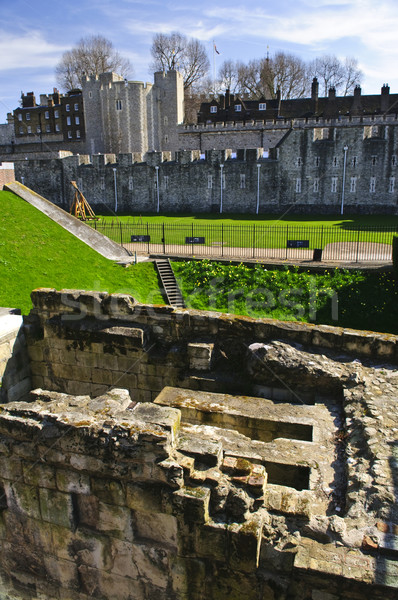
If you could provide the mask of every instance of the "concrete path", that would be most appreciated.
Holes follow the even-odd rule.
[[[12,192],[39,210],[70,233],[79,239],[104,257],[111,260],[125,262],[131,262],[131,258],[127,250],[97,231],[66,212],[49,201],[18,182],[13,182],[4,186],[4,189]]]

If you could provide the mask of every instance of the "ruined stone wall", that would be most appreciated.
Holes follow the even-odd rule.
[[[119,154],[112,163],[97,156],[64,158],[58,162],[40,163],[40,171],[35,162],[25,161],[16,163],[16,177],[38,193],[58,204],[60,187],[65,190],[64,202],[69,203],[73,192],[69,187],[70,179],[79,180],[89,202],[95,206],[105,204],[115,210],[115,175],[112,169],[116,169],[117,208],[119,212],[155,212],[157,208],[157,183],[159,183],[159,198],[160,212],[219,212],[221,200],[221,170],[223,174],[223,213],[256,213],[257,201],[260,213],[276,213],[288,210],[297,213],[312,212],[333,214],[340,213],[342,205],[345,213],[395,214],[398,209],[398,154],[397,125],[395,119],[387,118],[381,121],[367,121],[351,118],[349,123],[333,121],[314,122],[299,120],[267,130],[274,144],[265,155],[263,147],[239,148],[237,139],[228,137],[219,127],[219,140],[225,140],[212,146],[219,150],[187,150],[174,153],[146,153],[144,162],[142,154]],[[262,143],[267,144],[267,138],[263,136]],[[224,145],[228,139],[231,145]]]
[[[257,319],[161,306],[140,305],[127,295],[86,292],[39,291],[31,293],[35,309],[27,319],[27,335],[33,386],[73,394],[82,393],[94,396],[105,392],[111,386],[123,387],[129,390],[135,401],[152,401],[164,386],[177,386],[208,391],[240,392],[248,394],[254,393],[253,382],[240,367],[242,357],[253,342],[265,342],[270,339],[282,339],[288,342],[310,345],[315,348],[325,347],[369,358],[380,358],[396,364],[398,360],[398,349],[396,336],[360,332],[329,326],[316,326],[298,323],[284,323],[269,319]],[[197,365],[194,348],[189,345],[197,343],[216,344],[217,350],[202,351],[204,364]],[[220,379],[211,375],[214,360],[218,370],[225,370],[225,377]]]
[[[398,356],[397,336],[186,310],[136,304],[130,296],[74,291],[36,290],[32,295],[34,310],[24,322],[35,388],[28,401],[3,404],[0,411],[0,593],[11,600],[92,600],[154,600],[241,600],[394,600],[397,590],[398,476],[395,433],[397,424]]]

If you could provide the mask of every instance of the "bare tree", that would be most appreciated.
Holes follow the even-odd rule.
[[[218,72],[218,79],[217,86],[222,92],[228,89],[233,93],[240,92],[240,83],[238,73],[238,63],[231,60],[225,60],[221,65]]]
[[[309,87],[308,71],[305,62],[295,55],[282,52],[278,52],[271,60],[270,68],[274,77],[274,90],[280,89],[281,99],[288,99],[306,97]]]
[[[314,60],[310,65],[310,72],[313,77],[317,77],[322,85],[322,91],[325,96],[327,95],[330,87],[335,87],[337,94],[347,95],[353,92],[355,85],[359,84],[362,78],[362,73],[358,67],[358,61],[354,58],[346,58],[344,63],[339,60],[336,56],[330,55],[325,55]]]
[[[80,87],[83,76],[92,74],[97,75],[106,72],[113,71],[125,77],[131,73],[131,65],[129,61],[121,56],[114,48],[112,42],[100,35],[96,35],[81,39],[75,47],[70,50],[65,52],[56,67],[56,78],[59,85],[62,89],[69,90]]]
[[[183,35],[177,32],[168,35],[164,34],[156,34],[153,39],[151,50],[153,61],[151,65],[151,69],[156,71],[177,70],[182,74],[184,81],[184,87],[186,90],[206,76],[210,65],[205,48],[201,42],[196,39],[188,39]]]

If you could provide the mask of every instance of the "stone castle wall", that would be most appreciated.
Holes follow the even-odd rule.
[[[189,150],[172,153],[145,153],[109,155],[75,156],[49,161],[21,161],[16,164],[16,177],[20,181],[23,176],[25,185],[61,206],[69,206],[73,193],[69,180],[76,180],[90,203],[100,212],[104,205],[114,210],[116,205],[119,212],[156,212],[158,195],[160,212],[219,212],[221,201],[221,170],[223,177],[222,201],[224,213],[255,213],[258,204],[260,213],[278,213],[287,210],[293,213],[315,212],[333,214],[340,213],[342,205],[346,213],[376,213],[396,214],[398,209],[398,154],[397,123],[393,117],[377,121],[350,118],[349,122],[331,121],[314,122],[305,120],[286,123],[276,131],[270,126],[267,135],[273,137],[274,146],[265,151],[264,146],[257,149],[240,149],[231,145],[229,150]],[[225,142],[226,131],[216,127],[212,132]],[[262,143],[267,144],[267,137],[262,135]]]
[[[4,162],[5,163],[0,163],[0,190],[2,190],[4,186],[8,183],[14,182],[15,178],[14,163],[10,163]]]

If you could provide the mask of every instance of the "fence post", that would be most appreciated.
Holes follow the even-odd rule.
[[[122,224],[121,222],[119,223],[120,227],[120,243],[123,248],[123,235],[122,228]]]
[[[192,235],[192,257],[194,254],[194,224],[192,223],[191,233]]]
[[[255,249],[256,233],[256,227],[254,223],[253,226],[253,260],[255,257]]]
[[[287,244],[288,240],[289,226],[286,226],[286,261],[288,257],[288,242]]]
[[[223,253],[224,245],[224,228],[223,223],[222,223],[221,240],[222,258],[224,255],[224,251]]]
[[[357,239],[357,249],[356,258],[356,262],[358,262],[359,254],[359,247],[360,231],[361,233],[360,228],[358,228]]]
[[[163,251],[164,255],[166,253],[165,250],[165,225],[163,221],[162,226],[162,235],[163,247]]]
[[[147,245],[148,255],[150,252],[150,248],[149,231],[149,224],[147,221],[147,232],[148,240]]]

